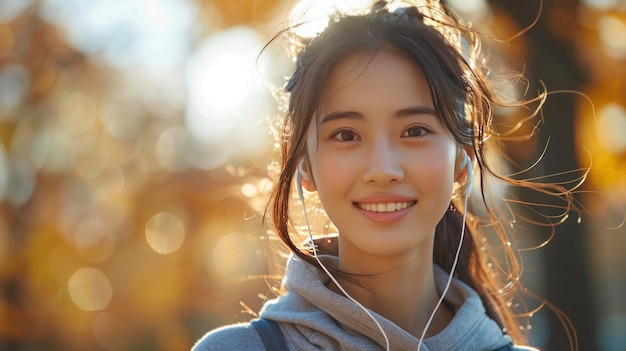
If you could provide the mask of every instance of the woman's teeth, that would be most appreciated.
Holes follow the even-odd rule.
[[[357,207],[364,210],[368,211],[377,212],[391,212],[399,210],[406,208],[412,204],[412,202],[387,202],[385,203],[357,203]]]

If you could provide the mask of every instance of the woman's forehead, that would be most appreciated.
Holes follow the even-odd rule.
[[[347,53],[337,60],[337,62],[330,67],[329,73],[323,85],[327,85],[331,79],[344,79],[353,80],[359,77],[370,65],[375,58],[380,56],[391,57],[411,61],[415,68],[419,69],[418,64],[413,61],[408,54],[394,46],[386,44],[377,48],[371,49],[358,49]]]
[[[327,78],[322,87],[318,109],[323,109],[329,104],[334,105],[344,99],[350,100],[351,104],[361,104],[366,105],[371,102],[368,98],[373,100],[386,98],[409,104],[419,103],[433,108],[429,85],[420,67],[407,55],[398,50],[384,48],[375,52],[358,52],[346,56],[337,63],[330,71]]]

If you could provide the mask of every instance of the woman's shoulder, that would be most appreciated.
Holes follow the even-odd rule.
[[[192,351],[219,351],[240,350],[244,349],[248,351],[265,350],[265,346],[255,328],[249,323],[239,323],[218,328],[208,332],[193,346]]]

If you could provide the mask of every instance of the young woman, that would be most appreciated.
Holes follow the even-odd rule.
[[[447,15],[437,2],[424,0],[417,4],[393,9],[385,2],[376,2],[365,15],[337,15],[316,38],[298,41],[296,69],[286,87],[290,99],[280,139],[282,150],[281,168],[269,210],[278,236],[292,252],[287,263],[282,295],[266,303],[255,322],[226,326],[207,333],[192,350],[457,350],[527,350],[525,336],[510,302],[518,283],[519,266],[507,239],[506,229],[491,210],[483,187],[488,176],[528,186],[493,172],[485,155],[496,136],[491,134],[493,96],[484,76],[478,41],[472,33]],[[494,266],[476,218],[468,213],[467,206],[475,167],[480,175],[482,188],[475,194],[483,201],[491,224],[503,245],[506,263]],[[338,235],[319,238],[309,223],[311,209],[303,205],[314,192]],[[298,211],[304,214],[305,230],[298,232],[290,215]],[[303,203],[289,207],[295,193]]]

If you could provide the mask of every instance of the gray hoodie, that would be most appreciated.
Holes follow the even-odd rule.
[[[283,282],[286,293],[266,303],[260,312],[260,316],[277,322],[283,333],[289,350],[385,350],[385,343],[383,335],[368,315],[351,301],[327,288],[329,279],[321,270],[292,255],[288,260],[285,278]],[[482,302],[477,293],[458,279],[454,279],[445,299],[445,301],[456,308],[455,316],[449,325],[441,332],[424,340],[420,351],[473,351],[494,350],[511,342],[498,325],[486,315]],[[219,328],[209,332],[193,347],[192,351],[218,350],[232,350],[261,351],[265,348],[256,330],[248,322]],[[419,340],[382,316],[370,311],[385,330],[390,343],[390,351],[416,351]],[[444,287],[449,274],[435,265],[435,276],[437,287],[441,291]],[[321,256],[322,260],[329,263],[337,257]],[[525,348],[515,348],[521,350],[533,350]]]

